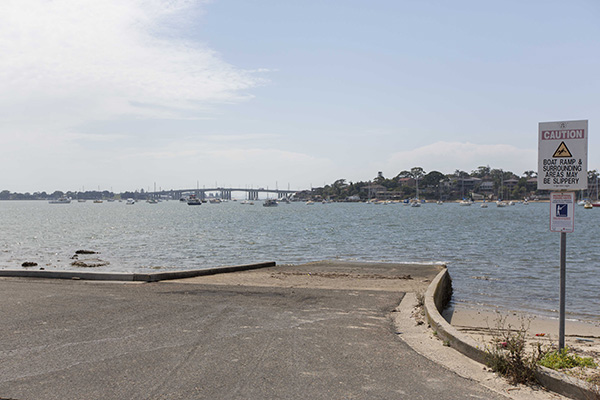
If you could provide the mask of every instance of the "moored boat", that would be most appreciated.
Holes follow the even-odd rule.
[[[273,207],[278,206],[278,204],[276,200],[272,199],[267,199],[263,202],[263,206],[266,207]]]
[[[69,204],[71,201],[71,199],[67,197],[63,196],[62,196],[57,199],[55,199],[49,200],[49,204]]]

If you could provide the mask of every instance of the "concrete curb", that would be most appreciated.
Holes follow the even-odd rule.
[[[271,267],[277,266],[275,262],[260,263],[244,265],[220,267],[192,270],[151,273],[130,273],[108,272],[91,272],[69,271],[24,270],[0,270],[0,277],[18,277],[31,278],[54,279],[75,279],[88,280],[111,281],[150,282],[156,282],[166,280],[179,279],[210,275],[255,269]]]
[[[479,343],[459,331],[446,321],[440,313],[448,303],[452,292],[451,279],[447,269],[443,269],[434,279],[429,286],[425,294],[424,305],[427,320],[439,338],[448,342],[450,346],[466,356],[482,364],[486,364],[486,353]],[[597,394],[592,391],[584,381],[541,366],[536,375],[540,384],[549,390],[577,400],[588,400],[597,398]]]

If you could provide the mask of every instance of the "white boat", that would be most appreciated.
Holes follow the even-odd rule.
[[[126,202],[126,205],[131,205],[135,204],[135,200],[132,198],[128,198]]]
[[[217,198],[211,198],[210,200],[209,198],[209,203],[214,204],[220,204],[222,202],[221,199]]]
[[[507,205],[507,203],[503,201],[499,200],[496,202],[496,206],[499,207],[506,207]]]
[[[193,194],[188,197],[187,202],[188,205],[201,205],[202,203],[201,199],[199,199],[195,194],[194,196]]]
[[[481,203],[480,207],[483,208],[488,208],[488,204],[485,200]]]
[[[417,198],[410,200],[410,206],[413,207],[420,207],[421,205],[421,201]]]
[[[472,201],[464,199],[465,200],[460,201],[459,204],[461,206],[470,206],[472,205]]]
[[[67,197],[63,196],[62,196],[57,199],[55,199],[49,200],[49,204],[69,204],[71,201],[71,199]]]

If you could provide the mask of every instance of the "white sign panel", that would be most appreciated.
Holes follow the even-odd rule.
[[[551,122],[539,123],[538,158],[538,189],[549,190],[574,190],[587,189],[587,165],[588,131],[588,120],[575,121]]]
[[[550,231],[555,232],[559,232],[572,233],[574,230],[575,192],[552,192],[550,199]]]

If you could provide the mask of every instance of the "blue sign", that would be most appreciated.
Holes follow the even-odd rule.
[[[568,213],[568,204],[556,204],[556,217],[563,218],[568,218],[569,214]]]

